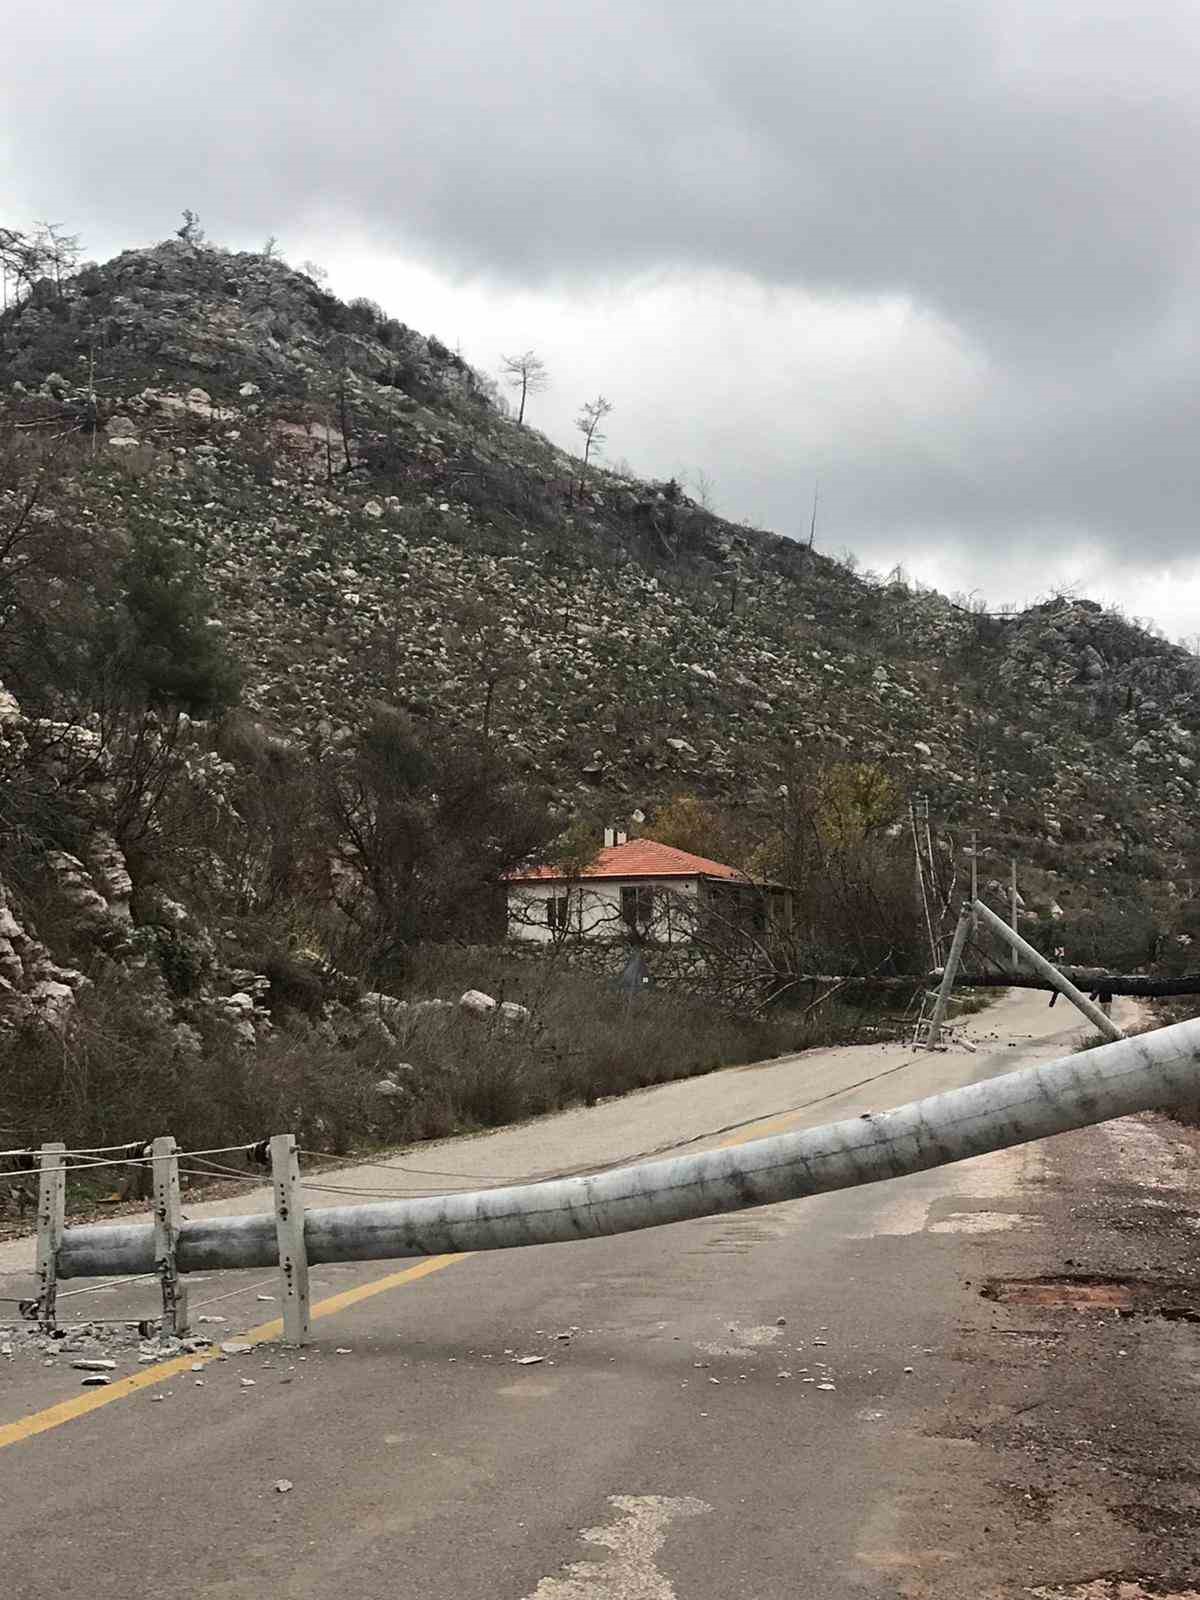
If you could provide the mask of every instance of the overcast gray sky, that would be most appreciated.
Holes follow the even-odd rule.
[[[8,0],[6,131],[0,132],[0,217],[14,225],[46,215],[81,232],[92,257],[169,235],[190,205],[216,241],[243,248],[276,233],[290,258],[322,261],[342,294],[364,293],[493,372],[504,352],[539,349],[554,382],[529,415],[565,443],[580,403],[601,391],[614,402],[606,451],[649,475],[706,476],[718,510],[787,533],[806,533],[815,480],[822,484],[818,542],[885,571],[897,563],[940,586],[1022,601],[1065,581],[1157,621],[1172,638],[1200,632],[1197,445],[1200,11],[1181,0],[975,0],[718,4],[711,0],[347,0],[323,9],[266,1]]]

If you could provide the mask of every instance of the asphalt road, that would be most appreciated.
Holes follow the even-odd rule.
[[[130,1349],[115,1354],[133,1386],[83,1392],[78,1371],[22,1344],[0,1366],[0,1586],[10,1600],[81,1594],[99,1600],[156,1592],[215,1600],[315,1600],[343,1594],[370,1600],[776,1600],[908,1594],[912,1567],[937,1558],[919,1546],[923,1507],[953,1505],[961,1454],[929,1428],[951,1379],[952,1349],[981,1235],[1013,1226],[1012,1196],[1037,1151],[993,1155],[888,1184],[606,1240],[388,1266],[314,1268],[314,1298],[328,1303],[303,1354],[263,1341],[248,1353],[153,1371]],[[424,1146],[388,1166],[320,1176],[322,1186],[387,1192],[524,1177],[632,1157],[689,1140],[695,1149],[878,1109],[1069,1051],[1083,1031],[1074,1012],[1027,992],[1009,995],[969,1024],[979,1051],[916,1056],[898,1046],[821,1052],[724,1072],[482,1137]],[[197,1330],[227,1339],[275,1314],[258,1273],[214,1275],[192,1288],[192,1302],[258,1284],[210,1310],[229,1319]],[[84,1297],[113,1318],[153,1307],[143,1286]],[[0,1249],[0,1271],[20,1270],[30,1255],[25,1244]],[[239,1212],[269,1203],[262,1194],[202,1208]]]

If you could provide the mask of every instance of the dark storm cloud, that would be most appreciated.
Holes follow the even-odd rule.
[[[838,470],[849,529],[958,527],[965,538],[1060,525],[1119,546],[1134,529],[1162,552],[1189,550],[1196,493],[1197,207],[1199,16],[1169,0],[1048,6],[1041,0],[713,4],[704,0],[555,0],[356,0],[326,8],[221,0],[202,8],[135,0],[79,7],[20,3],[5,32],[20,70],[10,77],[9,135],[21,192],[93,237],[111,231],[114,244],[167,233],[184,204],[198,209],[216,236],[282,233],[306,215],[330,216],[446,271],[556,293],[658,269],[725,269],[762,283],[841,297],[903,297],[957,331],[987,375],[969,406],[950,405],[923,443],[908,435],[871,452],[849,440]]]

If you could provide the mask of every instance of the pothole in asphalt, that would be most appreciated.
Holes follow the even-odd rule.
[[[1134,1306],[1136,1285],[1131,1280],[1065,1277],[1026,1279],[992,1279],[980,1290],[983,1297],[1000,1303],[1081,1310],[1096,1309],[1130,1310]]]
[[[1200,1291],[1192,1284],[1089,1275],[1068,1275],[1031,1278],[1001,1278],[989,1280],[980,1290],[982,1297],[1003,1304],[1080,1311],[1113,1311],[1120,1315],[1154,1315],[1168,1320],[1200,1322]]]

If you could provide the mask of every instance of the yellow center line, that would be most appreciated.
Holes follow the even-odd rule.
[[[0,1426],[0,1450],[56,1428],[149,1387],[157,1387],[173,1377],[220,1358],[220,1344],[153,1365],[147,1369]],[[428,1257],[413,1266],[346,1290],[315,1303],[310,1310],[313,1321],[328,1316],[384,1292],[410,1284],[470,1257],[468,1253]],[[278,1318],[235,1336],[238,1342],[254,1345],[282,1338],[283,1322]]]
[[[756,1123],[749,1128],[721,1141],[717,1148],[729,1148],[760,1139],[774,1132],[781,1131],[802,1114],[799,1110]]]

